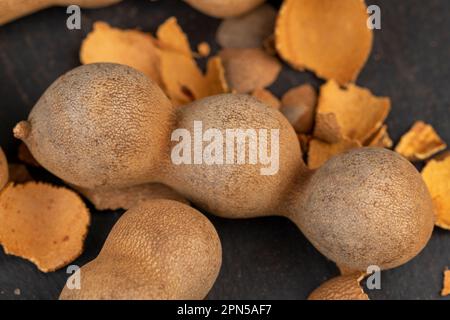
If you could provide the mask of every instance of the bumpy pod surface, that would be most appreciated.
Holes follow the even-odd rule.
[[[81,281],[81,290],[71,290],[65,287],[61,294],[60,299],[67,300],[90,299],[178,299],[203,299],[212,287],[220,269],[222,258],[220,240],[215,229],[208,219],[196,210],[188,206],[172,200],[152,200],[134,207],[126,212],[119,220],[113,228],[106,241],[98,257],[84,266],[80,269]]]
[[[227,94],[209,97],[177,109],[172,107],[159,88],[143,75],[128,67],[109,64],[83,66],[70,72],[70,86],[59,79],[47,91],[32,111],[28,122],[19,123],[15,130],[16,136],[25,140],[32,153],[43,166],[70,183],[86,188],[93,188],[97,186],[119,187],[124,184],[162,183],[170,186],[199,207],[222,217],[245,218],[269,215],[285,215],[296,223],[320,252],[344,267],[363,270],[372,263],[385,269],[400,265],[414,257],[427,243],[433,228],[433,210],[430,196],[421,177],[413,166],[392,151],[375,148],[359,148],[333,158],[316,171],[307,169],[301,158],[300,146],[293,129],[280,112],[248,96]],[[211,128],[221,135],[229,129],[264,130],[265,134],[278,131],[279,135],[278,147],[269,145],[269,152],[278,151],[278,169],[270,175],[263,175],[261,161],[252,164],[248,161],[238,164],[194,162],[175,164],[172,155],[176,141],[171,141],[174,130],[183,129],[192,137],[196,136],[195,122],[201,122],[200,136]],[[226,150],[226,138],[219,143]],[[96,86],[103,94],[99,100]],[[83,94],[76,94],[80,90],[85,90]],[[110,110],[117,108],[119,114]],[[238,149],[230,153],[235,156]]]
[[[117,64],[102,63],[83,66],[73,69],[56,80],[46,91],[30,113],[28,121],[19,123],[14,130],[15,135],[24,141],[38,162],[49,171],[66,181],[85,188],[96,188],[104,186],[126,187],[147,182],[150,178],[143,173],[156,173],[159,169],[159,162],[168,152],[167,138],[170,134],[173,115],[171,103],[158,86],[143,74],[131,68]],[[154,126],[155,122],[161,125]]]

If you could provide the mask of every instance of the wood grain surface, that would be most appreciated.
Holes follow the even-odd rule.
[[[194,48],[201,40],[210,43],[214,53],[218,48],[214,39],[219,20],[202,15],[179,0],[137,1],[130,0],[108,8],[93,10],[82,10],[82,30],[69,30],[65,27],[67,16],[64,8],[51,8],[0,27],[0,145],[5,149],[10,160],[14,162],[18,143],[12,136],[12,129],[16,122],[26,118],[33,105],[48,86],[59,76],[79,64],[78,51],[82,40],[91,29],[93,21],[102,20],[116,27],[141,29],[152,32],[168,17],[175,16],[188,35]],[[450,50],[450,2],[446,0],[366,0],[368,4],[379,4],[382,14],[382,29],[375,31],[374,50],[357,83],[370,89],[377,95],[389,96],[392,100],[392,111],[387,122],[394,142],[418,119],[433,125],[445,141],[450,142],[449,110]],[[323,281],[338,274],[337,268],[313,248],[293,224],[282,218],[265,218],[245,220],[227,220],[208,215],[217,228],[223,244],[223,265],[219,278],[207,298],[214,299],[303,299]],[[450,231],[436,229],[429,244],[417,258],[402,267],[382,273],[382,289],[368,292],[372,299],[446,299],[440,297],[443,270],[450,265]],[[64,270],[47,274],[39,272],[34,265],[20,258],[5,255],[0,247],[0,299],[57,299],[68,275]],[[111,227],[120,216],[121,212],[95,212],[91,206],[93,216],[84,254],[73,263],[83,265],[97,255]],[[306,82],[318,87],[322,82],[309,73],[301,73],[284,66],[282,74],[270,88],[278,97],[293,86]],[[59,183],[58,179],[39,169],[30,169],[35,178]]]

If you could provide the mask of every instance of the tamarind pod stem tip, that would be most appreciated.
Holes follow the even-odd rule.
[[[18,139],[23,140],[27,139],[27,138],[31,132],[31,124],[27,121],[21,121],[14,127],[13,131],[14,137]]]

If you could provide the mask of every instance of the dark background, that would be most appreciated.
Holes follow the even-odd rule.
[[[82,30],[68,31],[65,26],[67,17],[64,8],[51,8],[0,27],[0,144],[7,153],[9,160],[14,161],[18,144],[11,132],[15,123],[26,118],[33,105],[48,86],[59,76],[79,64],[78,53],[82,40],[91,29],[94,21],[103,20],[116,27],[129,28],[138,27],[145,31],[155,32],[158,25],[171,16],[176,16],[195,49],[198,42],[207,41],[215,52],[218,48],[214,40],[219,20],[202,15],[179,0],[139,1],[130,0],[112,7],[96,10],[82,10]],[[389,96],[392,100],[392,111],[387,121],[391,135],[395,142],[418,119],[433,125],[442,138],[450,143],[449,110],[450,2],[446,0],[366,0],[367,4],[376,4],[381,7],[382,29],[375,31],[374,47],[369,60],[356,83],[372,90],[377,95]],[[322,282],[338,274],[335,265],[319,254],[292,223],[282,218],[265,218],[245,220],[227,220],[208,215],[218,230],[223,246],[223,265],[218,279],[207,298],[216,299],[303,299]],[[372,299],[438,299],[442,284],[442,272],[450,263],[450,232],[436,228],[430,243],[419,256],[402,267],[382,272],[382,290],[368,292]],[[64,270],[47,274],[39,272],[34,265],[20,258],[5,255],[0,247],[0,299],[56,299],[68,276]],[[91,228],[85,246],[85,253],[73,263],[83,265],[97,255],[111,227],[120,216],[121,212],[95,212],[91,206],[93,215]],[[283,72],[270,89],[279,96],[295,85],[309,82],[318,87],[322,82],[309,73],[302,73],[284,66]],[[58,183],[57,179],[39,169],[30,169],[35,178]],[[21,295],[14,295],[14,289],[20,289]]]

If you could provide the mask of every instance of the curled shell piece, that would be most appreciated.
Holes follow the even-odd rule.
[[[372,47],[372,31],[367,26],[367,15],[365,3],[360,0],[285,0],[279,12],[276,24],[275,33],[276,48],[281,57],[297,69],[307,69],[312,71],[319,77],[326,79],[334,79],[340,84],[345,84],[349,82],[354,82],[367,60]]]

